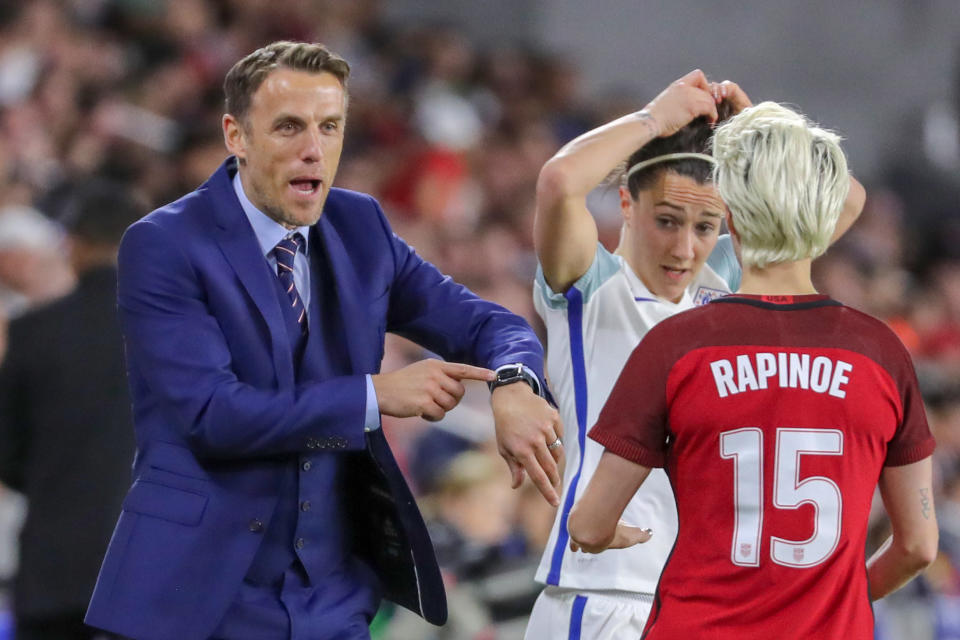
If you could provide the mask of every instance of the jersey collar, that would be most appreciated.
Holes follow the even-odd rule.
[[[771,309],[786,310],[805,309],[829,306],[842,306],[842,304],[823,294],[787,295],[758,295],[736,293],[712,300],[711,303],[737,303]]]

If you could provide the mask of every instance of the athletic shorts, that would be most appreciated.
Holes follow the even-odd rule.
[[[536,600],[528,622],[524,640],[615,640],[640,638],[652,607],[653,595],[618,591],[583,591],[547,586]]]

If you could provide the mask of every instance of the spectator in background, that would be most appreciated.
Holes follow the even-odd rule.
[[[51,301],[67,293],[74,285],[74,275],[61,247],[62,236],[57,226],[39,211],[30,206],[9,204],[0,208],[0,314],[11,319],[24,313],[36,305]]]
[[[524,544],[514,528],[514,513],[518,496],[501,482],[499,463],[491,453],[480,451],[468,451],[458,455],[448,463],[438,479],[431,500],[434,506],[432,522],[429,527],[440,565],[461,580],[476,580],[500,571],[511,558],[523,557]]]
[[[129,479],[133,452],[132,423],[121,341],[115,307],[117,248],[124,229],[137,218],[144,206],[120,185],[97,181],[79,186],[66,212],[70,264],[79,280],[75,291],[57,301],[30,311],[10,322],[10,347],[0,371],[0,481],[25,495],[30,509],[20,536],[20,566],[14,585],[15,640],[81,640],[94,637],[95,631],[83,624],[83,615]]]

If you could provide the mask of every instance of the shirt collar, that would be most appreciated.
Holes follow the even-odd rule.
[[[304,242],[301,247],[305,255],[308,255],[309,227],[303,226],[291,231],[262,212],[249,200],[244,191],[238,170],[234,175],[232,184],[241,206],[251,225],[264,255],[268,256],[274,249],[278,243],[293,232],[298,232],[302,235]]]

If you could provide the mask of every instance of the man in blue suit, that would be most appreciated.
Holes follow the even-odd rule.
[[[134,406],[137,447],[133,482],[103,564],[86,618],[88,624],[141,640],[364,639],[381,597],[386,597],[441,625],[446,618],[445,596],[428,535],[379,427],[380,414],[439,419],[461,400],[464,379],[489,380],[499,445],[518,486],[525,470],[547,498],[556,505],[561,428],[557,414],[543,398],[542,348],[523,319],[478,298],[437,271],[392,232],[377,202],[368,195],[332,188],[343,144],[349,66],[321,45],[278,42],[254,52],[236,64],[225,79],[224,139],[233,156],[198,190],[146,216],[127,231],[120,249],[118,298]],[[385,330],[404,335],[449,360],[426,360],[380,375]]]

